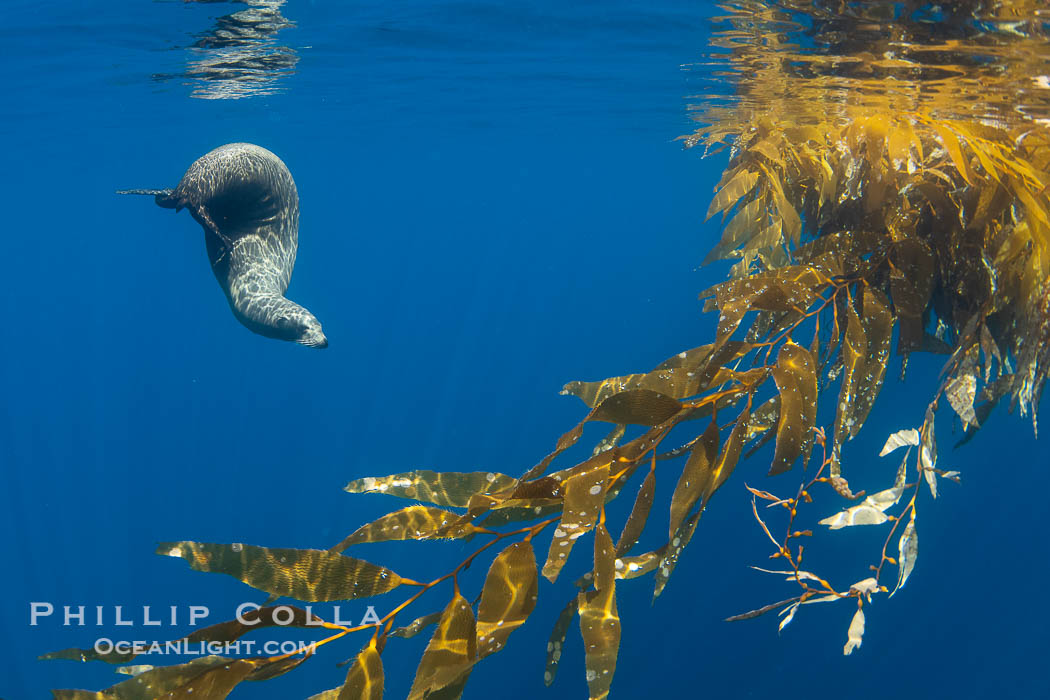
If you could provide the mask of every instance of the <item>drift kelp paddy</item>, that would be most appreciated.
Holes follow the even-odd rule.
[[[694,108],[699,127],[684,142],[712,154],[728,148],[728,164],[708,211],[725,223],[708,261],[735,259],[729,280],[702,293],[706,309],[719,315],[711,343],[677,353],[651,371],[565,385],[590,411],[558,440],[553,451],[520,477],[491,472],[419,471],[353,480],[345,489],[416,501],[366,525],[328,549],[295,550],[234,543],[168,542],[156,553],[183,558],[196,570],[228,574],[272,597],[250,625],[236,619],[193,632],[195,641],[232,641],[291,614],[291,626],[326,628],[330,634],[302,653],[237,659],[212,656],[169,667],[134,666],[135,676],[102,692],[54,691],[55,698],[226,697],[242,680],[263,680],[294,671],[319,647],[362,632],[349,646],[357,654],[341,687],[323,691],[313,699],[381,698],[390,639],[432,634],[415,674],[409,698],[460,698],[475,664],[499,651],[533,611],[543,577],[554,583],[573,552],[594,567],[572,585],[546,592],[567,601],[550,634],[544,680],[554,682],[563,642],[578,617],[590,698],[605,698],[612,684],[621,634],[616,589],[651,574],[654,598],[664,590],[713,496],[754,451],[772,442],[769,490],[749,487],[756,525],[768,536],[775,565],[764,569],[791,589],[784,599],[729,618],[738,621],[777,611],[782,629],[807,603],[826,602],[843,606],[844,654],[862,645],[866,605],[903,587],[918,561],[918,514],[957,473],[938,467],[935,418],[962,423],[968,441],[1001,402],[1031,417],[1033,427],[1050,360],[1050,88],[1046,11],[1037,2],[878,3],[798,2],[725,4],[711,52],[692,73],[720,78]],[[901,374],[915,351],[943,355],[943,377],[927,404],[914,406],[915,426],[887,436],[883,453],[905,455],[886,475],[885,488],[870,495],[851,489],[849,441],[858,434],[878,397],[893,354],[901,356]],[[418,581],[347,553],[379,541],[449,539],[471,541],[472,553],[432,579]],[[822,540],[799,523],[821,517],[828,530],[865,525],[885,530],[884,544],[864,571],[809,571],[802,556]],[[354,627],[319,621],[300,607],[271,605],[281,596],[309,603],[389,595],[401,591],[376,621]],[[656,470],[672,470],[678,482],[669,501],[665,545],[636,552],[655,503]],[[561,454],[581,441],[589,421],[613,425],[583,462],[554,465]],[[135,657],[68,649],[47,656],[126,664]],[[460,589],[459,573],[480,562],[491,562],[481,590]],[[635,501],[625,523],[611,523],[605,505],[626,491]],[[445,606],[422,594],[439,590],[447,595]],[[752,458],[752,484],[767,469]]]

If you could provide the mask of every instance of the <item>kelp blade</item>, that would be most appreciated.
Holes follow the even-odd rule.
[[[494,493],[513,487],[517,480],[506,475],[493,472],[437,472],[426,470],[420,470],[381,477],[367,477],[350,481],[343,489],[351,493],[379,493],[431,503],[438,506],[466,507],[474,494]]]
[[[489,570],[482,590],[477,617],[477,646],[479,659],[496,652],[503,648],[510,634],[524,623],[536,604],[538,585],[538,574],[535,555],[530,541],[512,543],[496,556]]]
[[[240,544],[220,544],[183,541],[162,543],[157,547],[157,554],[185,558],[193,569],[205,572],[227,574],[255,588],[277,596],[285,596],[308,602],[346,600],[377,595],[390,591],[400,585],[402,578],[389,569],[361,560],[322,550],[270,548]]]
[[[468,537],[477,532],[476,528],[468,522],[453,528],[447,528],[461,518],[459,514],[432,506],[415,505],[388,514],[372,522],[362,526],[329,551],[334,552],[342,552],[348,547],[355,544],[400,540],[419,540],[434,537],[440,532],[442,538],[457,538]]]
[[[357,656],[354,663],[349,670],[343,685],[336,696],[336,700],[382,700],[384,685],[384,671],[379,652],[374,639]]]
[[[576,539],[590,531],[597,521],[606,490],[609,468],[607,463],[600,467],[573,476],[567,479],[565,485],[565,505],[562,518],[554,533],[548,557],[542,571],[543,576],[554,582],[568,558]]]
[[[585,649],[585,676],[589,688],[591,700],[602,700],[608,696],[615,671],[621,633],[620,622],[616,603],[615,586],[611,583],[600,590],[580,593],[578,599],[580,619],[580,627]]]
[[[471,669],[477,658],[476,623],[473,611],[468,601],[457,591],[443,612],[437,628],[422,657],[409,696],[409,700],[421,700],[460,681]]]
[[[52,690],[54,700],[154,700],[161,697],[176,699],[205,698],[209,700],[222,700],[240,683],[266,661],[257,659],[230,659],[210,655],[181,665],[154,668],[100,692],[73,690]]]

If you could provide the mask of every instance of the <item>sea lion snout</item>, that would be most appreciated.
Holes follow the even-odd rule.
[[[312,316],[301,325],[299,336],[296,338],[296,342],[306,346],[321,349],[328,348],[328,341],[322,330],[321,324]]]

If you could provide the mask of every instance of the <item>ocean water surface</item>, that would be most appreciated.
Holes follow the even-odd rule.
[[[0,698],[46,698],[51,688],[102,689],[125,679],[106,664],[36,659],[47,652],[112,640],[174,639],[188,632],[189,606],[207,606],[209,624],[231,619],[238,603],[266,598],[231,578],[192,572],[183,561],[153,555],[158,541],[190,540],[323,549],[404,502],[343,492],[347,480],[419,469],[523,473],[586,413],[582,403],[557,393],[565,382],[644,371],[679,351],[709,341],[717,319],[702,313],[697,293],[724,279],[729,265],[699,266],[721,231],[704,216],[727,154],[703,158],[674,139],[694,129],[689,110],[719,79],[701,69],[718,6],[707,2],[358,2],[314,1],[41,3],[10,0],[0,12],[5,84],[1,125],[6,163],[0,438],[0,518],[6,549],[0,613]],[[1048,697],[1045,585],[1049,572],[1044,532],[1050,458],[1028,421],[1001,410],[965,449],[942,444],[942,462],[963,476],[923,509],[921,556],[906,589],[869,607],[863,647],[843,657],[850,608],[813,605],[778,635],[775,617],[726,624],[724,618],[786,597],[783,585],[746,567],[767,565],[768,543],[754,521],[744,482],[766,489],[765,461],[745,462],[710,506],[665,593],[651,605],[651,579],[622,582],[618,590],[623,636],[612,694],[617,697],[824,698]],[[299,253],[289,294],[321,319],[331,347],[318,351],[253,335],[235,321],[210,271],[199,227],[192,219],[114,190],[173,187],[193,160],[221,144],[255,142],[281,156],[295,177],[301,200]],[[582,643],[572,627],[554,686],[543,685],[549,631],[585,565],[578,563],[553,586],[541,578],[537,608],[504,650],[475,667],[464,698],[586,698]],[[875,455],[888,433],[917,424],[941,365],[937,359],[914,357],[905,384],[892,377],[846,460],[858,480],[893,469]],[[367,633],[332,642],[287,676],[239,686],[230,697],[295,700],[339,685]],[[354,553],[416,579],[435,578],[474,550],[453,541],[396,543]],[[428,635],[391,640],[383,654],[387,697],[406,696]],[[879,536],[850,532],[826,540],[826,568],[848,578]],[[341,604],[341,618],[359,620],[373,603],[381,614],[402,599],[396,595]],[[403,622],[445,606],[446,588],[428,594]],[[462,581],[468,599],[478,592],[488,562],[474,566]],[[63,624],[62,606],[86,606],[85,624]],[[55,614],[30,623],[34,602],[51,604]],[[162,611],[157,627],[143,624],[143,605]],[[291,630],[259,638],[312,639],[318,636]],[[161,665],[187,659],[143,657],[132,663]],[[665,503],[676,476],[658,482]],[[115,605],[133,623],[118,626]]]

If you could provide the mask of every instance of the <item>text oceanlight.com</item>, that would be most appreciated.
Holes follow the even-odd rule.
[[[271,640],[260,642],[253,640],[240,640],[228,642],[207,641],[191,642],[183,639],[165,642],[133,641],[114,641],[107,638],[101,638],[95,641],[93,648],[96,654],[105,655],[112,653],[123,655],[143,655],[170,654],[196,656],[209,656],[213,655],[230,656],[251,656],[256,654],[271,655],[300,653],[307,652],[312,654],[315,650],[314,642],[293,641],[289,640],[279,641]]]

